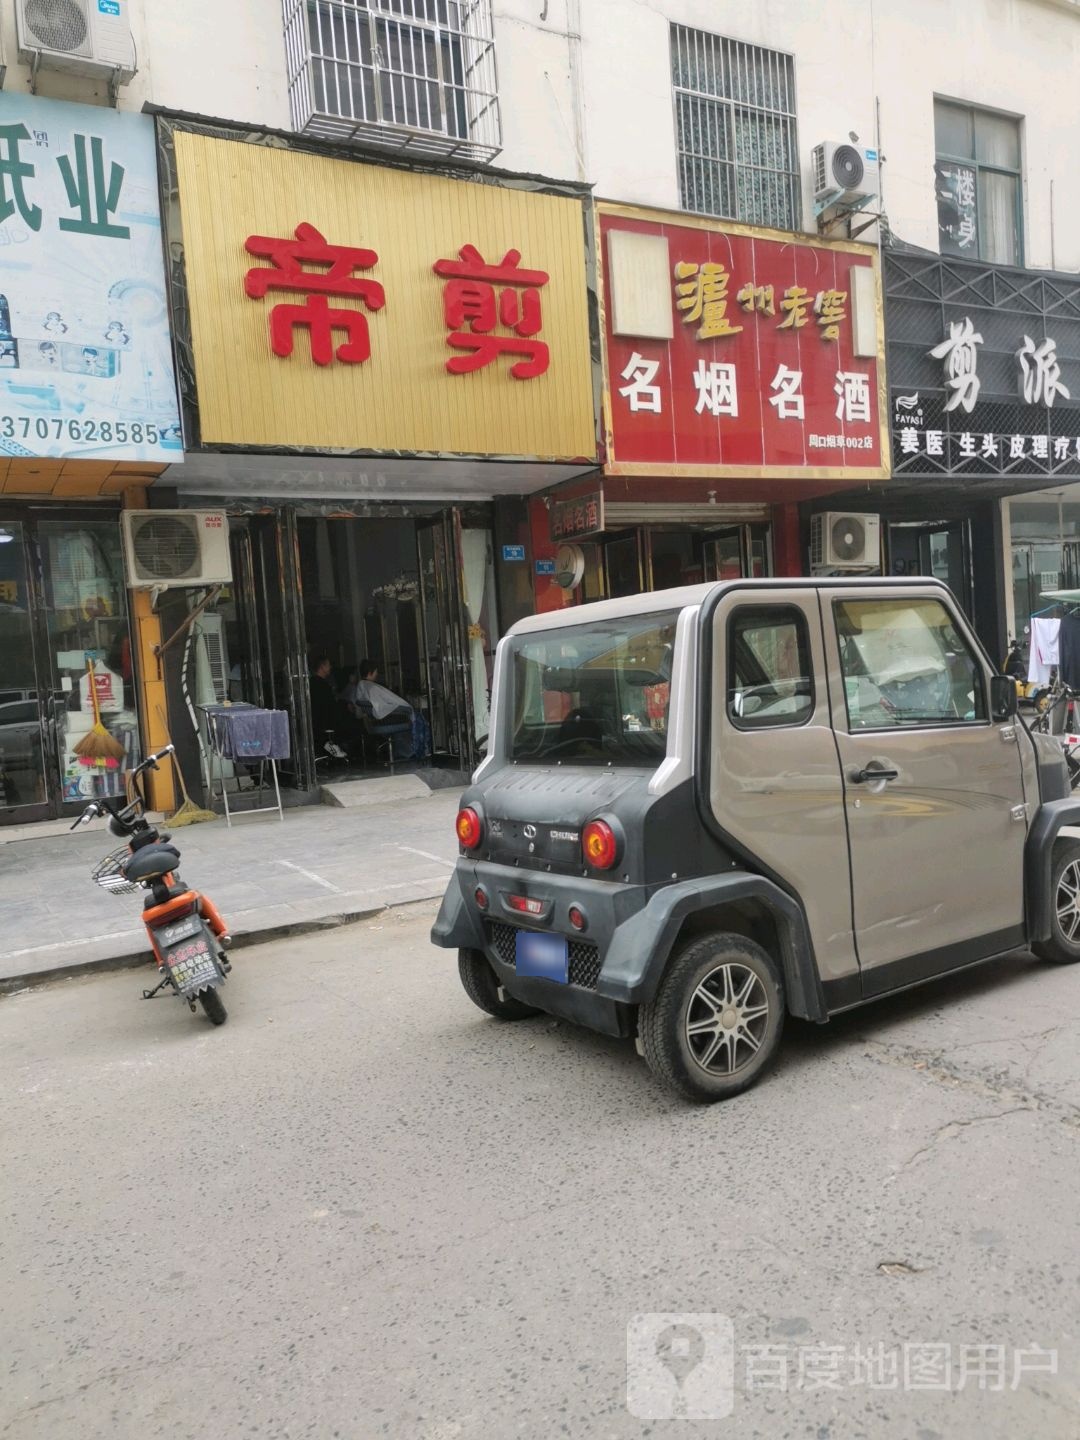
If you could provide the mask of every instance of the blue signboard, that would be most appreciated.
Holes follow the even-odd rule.
[[[173,368],[161,238],[154,122],[150,116],[5,91],[0,96],[0,167],[4,172],[0,209],[0,455],[179,463],[183,453]],[[103,13],[114,0],[99,0]]]
[[[524,545],[502,545],[502,558],[504,562],[523,562],[526,558]]]
[[[554,559],[542,559],[535,562],[535,573],[538,575],[555,575],[556,566]]]

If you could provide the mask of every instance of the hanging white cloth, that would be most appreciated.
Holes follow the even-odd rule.
[[[1040,685],[1049,683],[1051,667],[1059,667],[1059,647],[1061,622],[1059,618],[1037,617],[1031,620],[1028,681]]]
[[[477,739],[488,734],[490,720],[489,713],[488,680],[485,653],[485,638],[480,626],[486,586],[488,559],[488,532],[481,529],[462,529],[461,534],[465,605],[468,613],[470,666],[475,733]]]

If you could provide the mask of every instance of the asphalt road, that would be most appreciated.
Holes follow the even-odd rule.
[[[399,1437],[428,1440],[679,1435],[935,1440],[1080,1437],[1080,1249],[1076,1214],[1080,1163],[1080,973],[1018,957],[819,1027],[791,1024],[778,1068],[755,1090],[723,1107],[691,1108],[659,1091],[631,1047],[542,1019],[504,1026],[476,1012],[460,989],[452,959],[427,945],[430,903],[358,927],[241,952],[228,991],[230,1022],[218,1031],[166,998],[143,1005],[136,972],[72,981],[0,1001],[0,1070],[4,1095],[0,1303],[0,1436],[17,1440],[59,1437]],[[695,1425],[638,1418],[627,1411],[627,1326],[632,1323],[633,1407],[732,1407],[730,1416]]]

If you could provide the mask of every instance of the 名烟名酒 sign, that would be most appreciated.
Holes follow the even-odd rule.
[[[183,459],[163,267],[154,123],[148,116],[5,91],[0,94],[0,455],[178,463]]]
[[[201,439],[204,444],[578,459],[596,456],[596,440],[582,200],[176,131],[175,136]]]
[[[602,204],[599,208],[605,271],[604,287],[608,448],[607,470],[613,474],[738,475],[882,478],[887,472],[887,419],[883,386],[883,342],[876,256],[868,246],[780,236],[718,221],[700,221]],[[629,260],[615,242],[628,233],[646,239]],[[620,286],[636,298],[620,305]]]

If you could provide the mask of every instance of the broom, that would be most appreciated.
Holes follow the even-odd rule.
[[[89,688],[95,724],[72,748],[81,764],[101,768],[116,768],[125,753],[125,746],[111,735],[102,723],[96,685],[93,658],[88,660]]]
[[[174,815],[169,818],[167,823],[174,828],[180,826],[214,820],[218,818],[215,812],[195,805],[188,791],[177,756],[174,751],[171,760],[184,798],[182,803]],[[163,728],[167,728],[164,713],[158,705],[157,712]]]

